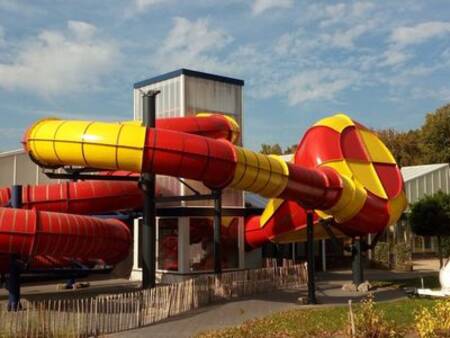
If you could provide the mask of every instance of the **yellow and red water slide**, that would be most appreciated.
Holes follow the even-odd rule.
[[[143,196],[136,182],[112,181],[80,181],[22,187],[22,210],[7,208],[11,197],[10,188],[0,188],[0,273],[8,271],[9,258],[12,254],[25,258],[30,268],[67,267],[75,260],[89,266],[102,262],[114,264],[126,257],[131,243],[130,231],[127,225],[115,219],[102,219],[79,215],[88,215],[125,210],[140,210],[143,205]],[[157,122],[157,127],[174,129],[213,138],[222,138],[235,142],[240,132],[234,121],[221,115],[211,116],[205,115],[197,117],[168,119],[162,119]],[[103,174],[114,176],[134,176],[139,175],[128,171],[111,171]],[[125,124],[136,125],[134,121]],[[157,194],[164,193],[157,188]]]
[[[156,128],[146,128],[134,123],[119,124],[90,121],[68,121],[49,119],[36,122],[26,133],[23,140],[25,149],[33,159],[43,167],[78,166],[111,170],[122,170],[136,173],[147,172],[197,180],[212,188],[218,189],[226,187],[253,192],[272,199],[262,216],[249,219],[246,225],[246,243],[251,247],[256,247],[268,240],[281,241],[292,241],[301,239],[305,226],[305,209],[315,210],[315,219],[331,218],[341,233],[352,236],[376,232],[397,221],[406,204],[401,174],[391,154],[374,133],[344,115],[340,114],[320,121],[307,131],[298,148],[293,162],[287,162],[276,156],[267,156],[236,146],[232,142],[238,136],[238,126],[231,119],[215,115],[167,120],[165,125],[158,124]],[[18,238],[11,227],[4,226],[0,219],[0,225],[10,231],[8,236],[0,237],[0,253],[11,254],[5,239],[10,241]]]

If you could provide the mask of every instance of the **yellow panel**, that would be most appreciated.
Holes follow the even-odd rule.
[[[353,173],[354,177],[369,191],[377,196],[387,200],[387,195],[377,174],[372,164],[371,163],[367,163],[352,161],[347,160],[347,163]]]
[[[29,130],[28,140],[29,140],[28,150],[32,152],[32,156],[40,158],[48,165],[55,165],[60,164],[55,154],[53,143],[54,134],[57,128],[61,125],[62,121],[58,120],[41,120],[34,124]]]
[[[93,122],[89,121],[66,121],[60,125],[60,126],[54,135],[54,145],[57,156],[61,162],[73,165],[88,166],[84,159],[82,147],[82,139],[85,129]]]
[[[282,204],[286,202],[285,200],[281,199],[269,199],[269,200],[260,218],[260,226],[263,227],[270,219],[276,211]]]
[[[140,172],[142,167],[143,150],[145,142],[146,134],[146,128],[138,126],[127,125],[122,128],[119,138],[119,142],[120,146],[117,153],[118,159],[119,167],[124,170],[128,170],[136,172]]]
[[[244,152],[242,148],[240,147],[236,147],[235,150],[236,150],[237,158],[237,163],[235,171],[233,180],[230,184],[231,187],[237,186],[245,172],[246,166],[246,160]]]
[[[229,187],[241,190],[251,191],[259,194],[265,197],[277,197],[286,187],[288,180],[288,168],[286,164],[282,159],[257,153],[247,149],[236,147],[238,158],[233,180]]]
[[[120,169],[140,172],[142,164],[142,158],[146,133],[146,128],[132,123],[128,124],[92,122],[88,121],[73,121],[45,120],[34,124],[29,130],[28,139],[26,146],[39,163],[46,165],[70,165],[91,166],[104,169]]]
[[[245,155],[245,164],[246,168],[244,174],[241,179],[237,187],[241,189],[241,190],[245,190],[249,187],[254,183],[258,173],[259,167],[258,159],[255,153],[249,150],[241,148],[243,152]]]
[[[292,243],[301,242],[307,242],[306,231],[306,226],[300,229],[280,234],[272,239],[273,242],[280,244]],[[314,238],[317,240],[325,239],[329,239],[329,235],[320,223],[315,223],[314,232]],[[339,230],[333,227],[333,232],[337,238],[343,238],[348,237],[343,233]]]
[[[361,210],[364,205],[367,198],[367,193],[363,186],[357,181],[353,181],[354,184],[352,197],[351,202],[346,205],[343,209],[334,211],[335,221],[338,223],[342,223],[351,219]]]
[[[388,225],[392,225],[396,223],[400,217],[407,206],[407,200],[404,191],[402,191],[398,196],[388,202],[388,208],[390,217],[389,220]]]
[[[269,157],[261,154],[255,154],[258,158],[258,162],[259,168],[257,176],[253,184],[249,187],[248,188],[249,191],[254,191],[252,192],[258,193],[265,188],[272,182],[269,182],[269,181],[271,177],[271,167],[269,161]]]
[[[366,149],[372,161],[374,162],[395,164],[396,162],[394,158],[388,148],[384,144],[374,133],[370,131],[357,128],[359,134],[360,134],[363,141],[366,147]]]
[[[347,115],[343,114],[338,114],[333,116],[325,118],[321,120],[314,124],[314,126],[326,126],[340,133],[347,127],[349,126],[353,126],[354,124],[353,122]]]
[[[320,166],[320,167],[327,166],[325,167],[330,167],[336,170],[340,175],[344,175],[350,177],[354,176],[352,172],[348,166],[346,161],[344,160],[332,160],[334,161],[323,162]]]
[[[120,124],[127,125],[138,126],[142,126],[142,122],[140,121],[134,120],[131,120],[127,121],[123,121],[117,122]]]
[[[338,201],[337,202],[333,207],[326,211],[326,213],[331,214],[335,214],[335,213],[348,207],[349,204],[353,201],[355,194],[356,185],[352,179],[345,175],[341,175],[342,182],[343,184],[343,188],[340,196]]]
[[[271,165],[272,173],[269,184],[267,185],[265,189],[259,192],[262,196],[269,197],[276,197],[280,195],[285,189],[288,183],[289,177],[289,171],[287,163],[280,157],[275,155],[269,155],[268,157]]]
[[[116,145],[118,138],[118,132],[123,127],[117,124],[111,124],[96,122],[88,126],[83,135],[83,153],[87,166],[96,168],[113,169],[119,169],[116,164]]]

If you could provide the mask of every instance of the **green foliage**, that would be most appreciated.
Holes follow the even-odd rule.
[[[196,336],[201,338],[222,337],[240,337],[244,338],[259,337],[348,337],[348,306],[331,306],[327,307],[298,309],[274,314],[261,319],[257,319],[245,322],[239,326],[220,330],[201,333]],[[368,321],[373,324],[375,316],[382,317],[381,324],[384,327],[382,331],[390,334],[404,336],[415,331],[415,315],[419,309],[432,309],[438,302],[434,300],[422,299],[404,299],[399,301],[367,304],[365,309],[363,304],[355,304],[353,307],[355,315],[361,317],[361,313],[374,314]],[[362,333],[357,331],[358,336]],[[365,337],[375,337],[369,335]],[[357,325],[362,322],[363,318],[361,320]]]
[[[287,154],[294,154],[297,148],[297,144],[296,144],[286,147],[283,151],[282,147],[278,144],[272,144],[274,145],[266,144],[262,144],[259,152],[265,154],[274,154],[278,155]]]
[[[298,145],[299,144],[294,144],[290,146],[289,146],[284,150],[284,154],[294,154],[296,152]]]
[[[427,114],[424,124],[419,129],[402,132],[394,129],[377,130],[379,136],[391,151],[400,166],[407,166],[431,163],[450,163],[450,103],[444,106],[439,108],[434,112]]]
[[[409,221],[413,232],[418,235],[423,236],[450,236],[450,195],[442,192],[439,192],[432,196],[426,196],[412,205],[411,208],[411,212],[409,216]]]
[[[404,266],[411,263],[412,257],[412,253],[410,245],[402,242],[399,242],[393,245],[393,254],[395,261],[395,266],[399,267]]]
[[[373,254],[373,260],[379,264],[381,264],[383,267],[388,268],[390,267],[390,247],[389,243],[385,242],[378,242],[374,249]]]
[[[377,131],[378,135],[385,144],[390,150],[397,162],[401,166],[408,166],[422,164],[424,163],[423,148],[421,145],[420,130],[411,130],[404,132],[398,131],[394,129],[386,129]]]
[[[355,321],[356,337],[361,338],[371,337],[376,338],[382,338],[399,337],[403,336],[396,331],[394,322],[387,319],[383,310],[375,307],[374,297],[370,293],[367,298],[362,301],[360,307],[355,316]]]
[[[421,129],[424,159],[426,163],[450,163],[450,104],[448,104],[438,109],[433,113],[427,114],[425,122]]]
[[[267,154],[267,155],[272,154],[281,155],[282,153],[282,149],[280,145],[278,144],[271,145],[267,144],[262,144],[261,147],[260,153]]]

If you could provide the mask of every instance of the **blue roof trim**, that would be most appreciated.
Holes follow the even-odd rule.
[[[152,84],[162,81],[177,77],[183,74],[188,76],[206,79],[236,85],[243,86],[245,81],[238,79],[232,78],[211,74],[182,68],[171,72],[167,73],[145,80],[135,83],[134,86],[135,89],[143,87]]]

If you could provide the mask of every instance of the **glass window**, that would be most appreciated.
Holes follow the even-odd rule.
[[[178,271],[178,218],[160,218],[158,222],[158,269],[163,270],[173,270]]]
[[[213,217],[203,217],[199,218],[191,217],[189,221],[190,244],[189,249],[189,266],[191,271],[212,271],[214,268],[213,243]],[[222,217],[221,240],[221,246],[222,250],[221,261],[223,269],[235,268],[239,268],[239,250],[238,245],[239,223],[239,217]]]

